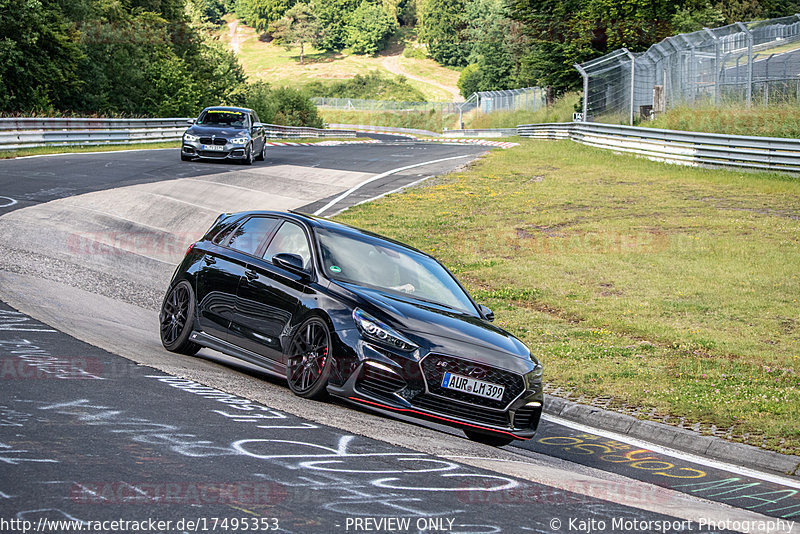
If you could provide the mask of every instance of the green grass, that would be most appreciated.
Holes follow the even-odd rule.
[[[299,47],[288,49],[274,44],[260,41],[255,30],[240,24],[239,29],[242,38],[238,57],[250,79],[265,81],[276,87],[285,86],[301,88],[313,82],[334,82],[349,79],[358,74],[367,75],[373,71],[385,76],[395,77],[384,65],[385,56],[381,55],[374,57],[353,54],[346,50],[339,53],[321,51],[310,46],[305,47],[305,61],[303,66],[299,64],[300,51]],[[451,83],[454,88],[458,77],[458,73],[425,59],[412,59],[400,57],[402,67],[412,73],[417,73],[436,82],[447,84]],[[443,89],[421,81],[409,79],[407,84],[429,101],[452,101],[452,95]],[[218,38],[224,43],[230,43],[230,31],[225,24],[218,32]],[[414,101],[413,93],[403,100]]]
[[[545,366],[545,380],[562,394],[612,397],[611,406],[629,411],[639,406],[647,417],[701,427],[708,433],[714,424],[732,439],[785,452],[800,453],[800,272],[800,180],[775,174],[698,169],[665,165],[563,141],[522,141],[521,147],[493,152],[466,170],[347,211],[336,218],[404,241],[438,256],[464,281],[476,297],[496,311],[497,323],[523,339]]]
[[[11,150],[0,150],[0,159],[4,159],[27,156],[36,155],[71,153],[94,152],[152,149],[169,148],[180,148],[180,141],[172,141],[170,142],[150,143],[128,144],[113,145],[77,146],[42,147]]]
[[[437,112],[391,112],[341,111],[319,108],[319,112],[326,124],[346,124],[380,126],[388,126],[402,128],[422,129],[441,133],[445,127],[452,129],[456,127],[458,115],[444,114]]]
[[[748,109],[744,106],[703,107],[697,108],[681,107],[672,109],[652,121],[642,122],[640,126],[678,130],[708,132],[726,134],[796,138],[800,137],[800,107],[795,103],[766,108],[755,106]]]
[[[576,93],[569,93],[555,101],[553,105],[533,112],[521,111],[506,112],[502,111],[476,116],[474,112],[465,118],[465,127],[477,129],[486,128],[512,128],[522,124],[566,122],[572,122],[572,115],[575,111],[575,106],[580,100],[580,95]]]

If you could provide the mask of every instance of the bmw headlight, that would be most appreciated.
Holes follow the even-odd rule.
[[[198,140],[200,138],[197,136],[193,135],[189,133],[184,133],[183,140],[189,142],[194,142]]]
[[[353,318],[359,330],[367,337],[403,351],[414,351],[418,346],[390,327],[384,324],[357,307],[353,312]]]
[[[239,138],[230,139],[229,143],[236,145],[244,145],[248,143],[249,139],[245,137],[237,137]]]

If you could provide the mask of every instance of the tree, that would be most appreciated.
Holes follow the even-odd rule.
[[[466,0],[420,0],[418,7],[418,34],[419,40],[427,45],[429,55],[435,60],[443,65],[460,66],[465,65],[470,52],[470,47],[462,38],[462,33],[467,26],[464,14],[466,5]]]
[[[81,83],[76,71],[83,56],[78,43],[78,34],[70,29],[58,4],[48,0],[0,0],[0,109],[8,111],[29,110],[45,111],[58,106],[62,100],[79,91]]]
[[[271,32],[273,36],[277,41],[285,46],[288,51],[293,46],[300,46],[300,65],[304,64],[304,46],[318,39],[320,35],[320,30],[319,25],[311,10],[307,4],[297,4],[287,11],[283,18],[274,23],[271,28]]]
[[[340,50],[346,46],[347,28],[347,18],[360,4],[361,0],[311,0],[311,9],[320,26],[320,36],[314,43],[319,49],[330,51]]]
[[[346,45],[356,54],[375,54],[384,48],[389,37],[397,30],[398,26],[396,18],[388,12],[386,8],[380,5],[373,4],[368,0],[363,0],[361,4],[352,14],[349,18],[347,29]]]
[[[237,0],[236,5],[236,15],[246,24],[261,32],[267,31],[270,25],[278,20],[295,4],[295,0]]]

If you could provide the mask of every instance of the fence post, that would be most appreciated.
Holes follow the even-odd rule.
[[[621,49],[625,52],[630,59],[631,63],[631,70],[630,74],[631,78],[630,85],[630,95],[629,118],[629,125],[633,126],[634,118],[635,96],[635,56],[626,48]]]
[[[749,108],[752,104],[752,94],[753,72],[753,39],[752,34],[746,26],[740,22],[736,23],[745,34],[747,39],[748,57],[748,71],[747,75],[748,79],[747,84],[747,105]]]
[[[583,106],[582,110],[583,114],[583,122],[588,122],[588,94],[589,84],[588,73],[577,63],[573,66],[579,71],[583,78]]]
[[[716,108],[719,104],[720,90],[720,50],[718,37],[708,28],[703,29],[711,36],[714,41],[715,53],[714,74],[714,105]]]

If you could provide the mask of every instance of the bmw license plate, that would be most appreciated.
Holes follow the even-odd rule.
[[[225,146],[219,145],[204,145],[206,144],[202,145],[202,150],[207,151],[224,151]]]
[[[504,386],[499,385],[448,372],[444,373],[444,375],[441,386],[443,388],[459,391],[486,398],[496,400],[502,400],[504,392]]]

